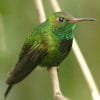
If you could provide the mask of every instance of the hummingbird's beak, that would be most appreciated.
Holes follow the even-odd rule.
[[[86,21],[96,21],[96,19],[92,18],[72,18],[74,19],[70,19],[69,22],[72,23],[76,23]]]

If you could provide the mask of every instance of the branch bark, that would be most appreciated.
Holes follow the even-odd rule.
[[[68,98],[64,97],[60,89],[59,81],[57,71],[58,67],[56,66],[52,66],[49,70],[51,78],[53,89],[54,96],[54,100],[68,100]]]

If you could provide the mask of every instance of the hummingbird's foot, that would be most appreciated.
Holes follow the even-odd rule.
[[[55,96],[54,100],[70,100],[61,94],[61,93],[57,92]]]

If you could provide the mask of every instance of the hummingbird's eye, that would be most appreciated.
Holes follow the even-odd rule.
[[[60,22],[64,22],[64,17],[59,17],[58,20]]]

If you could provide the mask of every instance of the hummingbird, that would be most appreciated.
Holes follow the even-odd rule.
[[[95,19],[93,18],[76,18],[64,12],[56,12],[52,14],[47,19],[47,20],[42,23],[36,27],[35,27],[34,31],[29,34],[28,35],[26,38],[24,43],[20,54],[17,63],[14,68],[10,73],[8,78],[7,78],[6,82],[8,85],[8,87],[5,93],[4,97],[6,98],[9,92],[14,85],[20,82],[26,78],[38,65],[40,66],[47,67],[48,70],[54,66],[59,66],[62,62],[68,55],[71,49],[74,35],[74,31],[76,26],[76,23],[87,21],[95,21]]]

